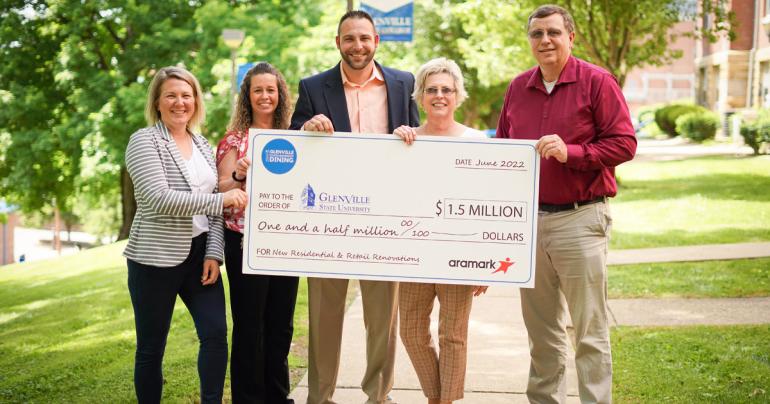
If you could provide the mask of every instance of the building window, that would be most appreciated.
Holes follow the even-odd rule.
[[[760,68],[760,85],[759,92],[760,106],[764,108],[770,107],[770,62],[762,62]]]

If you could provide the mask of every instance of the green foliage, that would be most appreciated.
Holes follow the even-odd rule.
[[[770,241],[770,159],[767,155],[749,158],[737,157],[700,158],[672,161],[634,161],[618,166],[616,172],[623,180],[623,186],[610,204],[614,219],[611,248],[636,248],[740,242]]]
[[[622,88],[626,75],[635,68],[647,65],[661,66],[681,57],[682,52],[671,48],[667,45],[676,40],[676,35],[672,34],[669,29],[682,19],[678,9],[682,2],[675,0],[617,1],[607,1],[589,2],[567,0],[562,3],[572,13],[576,26],[575,53],[604,68],[615,75]]]
[[[705,140],[714,138],[720,123],[719,115],[710,111],[698,111],[696,112],[690,112],[679,116],[676,120],[676,132],[689,139],[697,142],[701,142]]]
[[[0,402],[37,402],[54,403],[93,402],[126,403],[134,401],[133,373],[135,334],[132,308],[127,288],[125,259],[120,254],[126,243],[115,243],[58,259],[17,264],[0,267],[0,360]],[[164,359],[164,379],[163,402],[199,402],[196,364],[198,341],[193,322],[183,302],[177,299]],[[301,281],[294,323],[296,335],[307,338],[307,297],[306,282]],[[304,372],[303,348],[296,338],[289,359],[292,372],[292,385],[296,385]],[[226,381],[225,396],[230,397],[229,377]],[[224,278],[226,295],[230,291]],[[228,306],[228,319],[232,319]]]
[[[145,89],[158,67],[183,64],[201,80],[209,114],[201,132],[214,142],[222,136],[229,117],[230,54],[220,38],[222,28],[237,28],[246,31],[246,40],[236,55],[237,63],[267,60],[282,70],[292,90],[301,78],[329,68],[340,59],[333,41],[338,20],[346,4],[336,0],[313,2],[298,0],[246,1],[218,0],[171,0],[153,3],[118,0],[78,0],[16,1],[0,3],[0,152],[0,194],[27,213],[45,211],[54,203],[61,212],[79,215],[88,226],[106,234],[120,228],[124,237],[133,214],[132,194],[125,175],[123,155],[129,135],[145,124],[142,117]],[[517,74],[533,65],[526,36],[526,16],[541,1],[513,2],[502,0],[428,0],[415,3],[415,40],[412,44],[382,43],[377,58],[386,65],[413,71],[427,60],[445,55],[461,64],[470,97],[459,110],[458,119],[481,129],[495,126],[507,84]],[[638,66],[666,63],[678,55],[665,47],[668,29],[684,14],[674,12],[686,3],[682,0],[649,0],[638,2],[565,2],[577,20],[576,54],[608,69],[623,82],[626,72]],[[721,0],[714,0],[705,10],[723,22],[727,17]],[[84,214],[89,211],[110,212],[102,217]]]
[[[682,115],[693,112],[707,112],[709,111],[700,106],[692,104],[669,104],[658,109],[655,113],[655,122],[662,131],[672,137],[678,136],[679,134],[676,129],[676,120]]]
[[[654,105],[647,105],[640,107],[636,110],[636,124],[639,129],[637,132],[637,137],[641,138],[645,137],[652,138],[660,136],[663,134],[655,121],[655,111],[662,106],[657,104]]]
[[[651,327],[615,327],[611,333],[613,368],[613,398],[615,402],[630,403],[760,403],[768,401],[770,381],[770,325],[735,326]]]
[[[555,2],[547,0],[529,0],[533,7],[538,5],[556,3],[569,10],[576,23],[575,54],[606,69],[615,76],[623,88],[627,74],[635,68],[647,66],[663,66],[682,56],[682,52],[671,48],[669,44],[678,39],[671,29],[677,23],[690,20],[701,21],[705,13],[715,23],[706,28],[698,28],[694,31],[683,35],[707,38],[713,41],[720,35],[734,36],[732,29],[735,25],[734,15],[726,11],[727,5],[724,0],[699,0],[700,5],[708,3],[706,8],[701,7],[701,14],[696,13],[694,3],[686,0],[600,1],[589,1],[567,0]]]
[[[415,30],[413,43],[381,43],[376,59],[390,66],[414,72],[424,63],[433,58],[446,57],[457,62],[464,76],[468,98],[458,109],[457,119],[470,126],[482,129],[495,127],[505,91],[511,79],[534,63],[527,48],[525,25],[527,10],[520,4],[502,0],[481,0],[465,1],[428,0],[415,3]],[[504,63],[500,63],[502,54]],[[495,21],[495,25],[488,22]]]
[[[751,147],[755,155],[762,153],[770,153],[770,110],[762,109],[754,119],[748,119],[742,122],[740,132],[746,144]]]
[[[608,290],[610,298],[730,298],[770,296],[770,258],[736,260],[640,264],[611,266],[608,271]]]
[[[297,0],[278,0],[265,2],[213,0],[205,1],[172,0],[153,3],[116,0],[55,0],[46,2],[6,2],[0,5],[0,95],[0,146],[6,146],[0,154],[0,193],[25,212],[34,212],[54,203],[64,213],[115,210],[124,201],[131,200],[130,189],[121,187],[120,177],[124,172],[123,154],[130,134],[144,126],[143,111],[147,85],[158,68],[169,65],[184,65],[200,79],[211,114],[202,132],[212,140],[221,137],[229,116],[229,51],[220,40],[221,28],[243,28],[249,37],[238,55],[240,61],[267,60],[277,65],[292,79],[299,73],[291,43],[303,37],[305,30],[318,22],[319,4]],[[85,216],[86,225],[114,233],[119,226],[113,213],[107,217]],[[119,219],[124,225],[133,218],[131,214]]]

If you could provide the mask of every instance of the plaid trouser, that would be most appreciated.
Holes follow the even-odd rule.
[[[427,398],[453,401],[463,398],[464,385],[467,357],[467,340],[468,324],[473,298],[473,286],[417,283],[401,282],[399,294],[400,336],[417,374],[423,391]],[[437,352],[430,331],[430,317],[436,296],[440,303],[439,322],[439,352]]]

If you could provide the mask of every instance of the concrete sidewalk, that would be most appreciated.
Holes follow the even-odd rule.
[[[527,336],[521,314],[518,289],[506,287],[489,288],[489,293],[475,299],[470,321],[465,399],[459,402],[499,404],[528,402],[525,394],[529,365],[529,358]],[[668,326],[707,324],[757,324],[770,323],[770,298],[745,298],[741,299],[612,299],[610,305],[614,325],[645,326],[659,325]],[[360,295],[346,313],[342,345],[341,366],[334,399],[341,404],[366,402],[366,398],[359,386],[365,370],[365,338]],[[391,395],[397,402],[405,404],[426,402],[408,357],[399,340],[396,363],[395,382]],[[571,354],[567,368],[567,381],[568,403],[579,403],[573,357]],[[307,374],[291,394],[298,403],[304,403],[307,395]],[[432,331],[437,342],[437,308],[433,314]]]
[[[656,161],[677,160],[687,158],[691,158],[723,155],[724,156],[748,156],[753,155],[753,150],[748,146],[729,142],[727,143],[718,143],[706,145],[697,143],[693,143],[681,137],[658,140],[650,139],[639,139],[636,154],[633,161]]]
[[[758,324],[770,324],[770,297],[755,297],[753,298],[741,298],[687,299],[681,298],[659,299],[611,299],[609,305],[614,325],[645,326],[719,325]]]
[[[514,404],[527,402],[525,393],[529,367],[528,340],[520,309],[519,288],[493,287],[484,295],[475,299],[470,321],[468,347],[468,360],[464,403]],[[613,325],[646,326],[669,326],[707,324],[770,324],[770,297],[728,299],[611,299],[609,303]],[[341,366],[334,399],[341,404],[365,402],[366,398],[359,386],[365,370],[365,335],[361,299],[359,295],[346,313],[342,345]],[[612,263],[664,262],[713,259],[732,259],[770,256],[770,243],[745,243],[736,245],[702,246],[636,250],[617,250],[610,253]],[[391,397],[401,404],[422,403],[426,402],[409,359],[399,340],[396,362],[395,382]],[[570,356],[567,369],[567,403],[579,403],[573,357]],[[304,403],[307,395],[307,374],[291,394],[297,403]],[[432,331],[437,342],[437,306],[433,314]]]
[[[755,243],[744,243],[701,245],[674,247],[636,249],[610,250],[608,256],[608,265],[647,263],[676,262],[717,260],[726,260],[752,258],[770,257],[770,242],[759,242]]]
[[[529,366],[529,356],[527,336],[521,313],[519,299],[519,289],[507,287],[489,288],[488,293],[475,299],[469,326],[468,359],[465,392],[465,398],[458,402],[496,404],[527,403],[525,392]],[[360,295],[346,313],[342,344],[341,365],[334,400],[341,404],[363,403],[367,400],[359,386],[365,370],[365,336]],[[391,397],[400,404],[423,403],[427,401],[422,393],[418,380],[399,338],[396,359],[395,381]],[[577,396],[577,380],[574,368],[574,361],[570,360],[568,368],[568,403],[579,403]],[[291,394],[297,403],[304,403],[307,395],[307,374]],[[437,342],[437,305],[433,312],[432,331]]]

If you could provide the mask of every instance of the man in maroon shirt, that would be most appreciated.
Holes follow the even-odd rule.
[[[614,167],[633,158],[636,148],[636,139],[626,103],[615,78],[603,69],[571,56],[574,35],[574,20],[561,6],[540,6],[528,18],[528,35],[532,52],[539,65],[513,79],[507,91],[497,130],[497,138],[537,139],[536,149],[541,159],[535,289],[521,289],[522,310],[530,341],[531,363],[527,394],[531,403],[564,402],[566,398],[565,373],[568,343],[564,313],[569,312],[575,331],[575,358],[581,402],[611,403],[612,371],[607,300],[606,256],[611,220],[607,199],[617,194]]]

